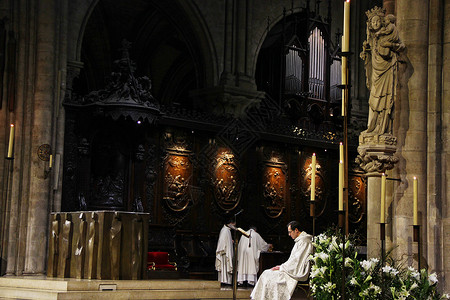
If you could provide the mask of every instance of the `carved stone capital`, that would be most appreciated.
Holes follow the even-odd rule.
[[[363,170],[368,173],[377,172],[382,173],[393,168],[398,159],[395,155],[397,142],[397,138],[391,134],[375,135],[363,134],[360,135],[359,140],[358,154],[356,161]]]

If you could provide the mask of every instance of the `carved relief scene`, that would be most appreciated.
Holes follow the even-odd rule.
[[[238,206],[241,198],[241,190],[242,180],[236,156],[229,150],[224,148],[219,148],[217,152],[215,162],[214,160],[213,182],[214,196],[217,204],[223,211],[230,211]]]
[[[280,156],[272,156],[270,160],[264,162],[263,181],[263,208],[265,213],[271,218],[276,218],[280,216],[286,208],[287,178],[287,167],[283,161],[282,161]]]
[[[165,200],[165,204],[173,211],[181,211],[185,209],[189,203],[190,199],[189,190],[189,184],[191,179],[193,168],[188,156],[186,155],[174,153],[169,153],[165,159],[164,178],[164,194],[163,199]]]

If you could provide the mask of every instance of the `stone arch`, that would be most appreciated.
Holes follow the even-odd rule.
[[[97,5],[100,0],[93,0],[89,1],[69,1],[69,22],[70,26],[68,26],[68,54],[67,56],[69,61],[80,61],[81,49],[83,39],[86,25],[90,18],[94,9]]]
[[[146,2],[146,6],[138,2],[126,5],[129,1],[96,0],[81,6],[71,16],[69,31],[68,60],[84,63],[84,72],[82,81],[93,83],[93,86],[84,88],[85,92],[97,88],[102,78],[89,70],[99,70],[99,61],[103,60],[101,76],[111,73],[108,64],[118,57],[119,39],[125,38],[131,41],[135,48],[130,51],[131,59],[135,60],[138,66],[137,72],[151,72],[150,77],[154,81],[153,86],[157,91],[159,98],[166,98],[171,100],[182,97],[187,97],[187,91],[215,85],[219,79],[217,54],[208,28],[202,15],[196,6],[185,1],[156,1]],[[184,93],[180,94],[175,87],[185,89]],[[172,66],[164,66],[161,61],[170,62]],[[90,41],[95,41],[95,46],[88,45]],[[111,18],[118,18],[112,23]],[[129,22],[134,22],[128,28]],[[104,49],[98,50],[98,46]]]
[[[283,17],[283,13],[281,12],[277,15],[273,17],[273,21],[268,24],[265,30],[261,33],[258,41],[256,46],[254,50],[254,55],[251,56],[252,60],[252,64],[253,76],[255,76],[258,59],[261,49],[266,39],[269,32],[278,24],[282,21]],[[291,15],[292,14],[296,14],[302,11],[302,9],[300,8],[293,8]]]

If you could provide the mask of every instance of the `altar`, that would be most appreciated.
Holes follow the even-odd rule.
[[[47,277],[87,279],[143,279],[146,275],[148,239],[148,213],[143,213],[116,211],[78,211],[80,212],[52,213],[49,231],[49,244],[47,264]]]

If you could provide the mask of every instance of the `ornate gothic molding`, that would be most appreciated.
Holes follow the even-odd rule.
[[[360,145],[358,148],[358,154],[356,161],[361,169],[368,173],[375,172],[382,173],[393,168],[399,159],[394,155],[397,149],[397,138],[390,134],[378,135],[369,135],[362,133],[360,136]]]
[[[71,87],[73,78],[77,76],[79,71],[79,66],[69,68],[68,77],[68,89],[69,93],[66,97],[64,103],[65,107],[79,108],[90,108],[97,114],[109,116],[116,120],[121,117],[130,118],[134,121],[142,121],[146,120],[150,123],[154,122],[160,117],[161,113],[159,105],[151,93],[152,85],[151,81],[147,76],[137,77],[134,74],[136,68],[134,62],[130,59],[128,50],[132,44],[125,40],[122,43],[122,58],[113,62],[113,72],[111,72],[109,81],[104,89],[92,91],[86,95],[81,97],[76,97],[71,95]]]

